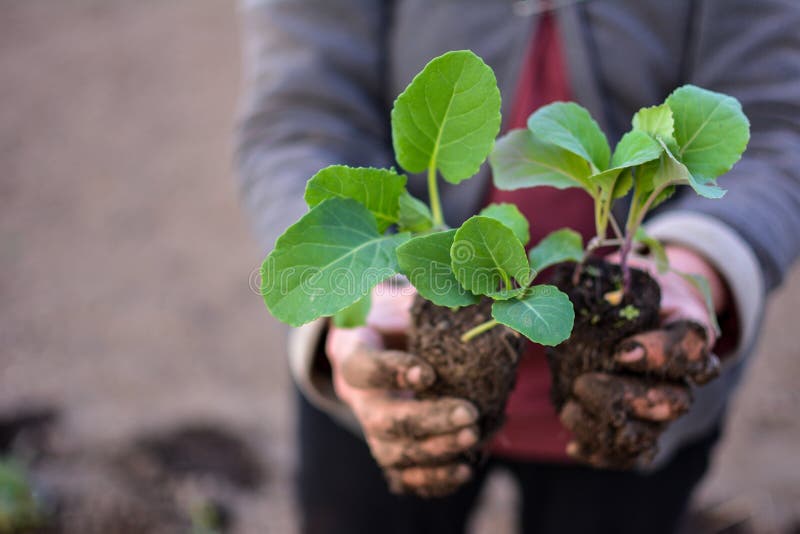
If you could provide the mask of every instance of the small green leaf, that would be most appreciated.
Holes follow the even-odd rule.
[[[391,170],[372,168],[353,168],[342,165],[333,165],[319,171],[306,183],[305,200],[310,209],[329,198],[348,198],[356,200],[366,207],[376,217],[379,232],[383,232],[392,224],[398,222],[399,198],[405,190],[406,178]]]
[[[713,178],[705,180],[694,176],[689,169],[675,157],[662,141],[661,143],[665,150],[665,157],[661,158],[662,165],[658,171],[671,181],[675,179],[690,186],[698,194],[706,198],[715,199],[721,198],[725,195],[726,191],[718,186]],[[655,182],[661,182],[657,178]]]
[[[560,189],[579,187],[594,195],[594,186],[587,180],[591,173],[589,165],[584,159],[556,145],[538,139],[527,129],[516,129],[499,139],[490,157],[490,161],[495,185],[501,190],[513,190],[526,187],[551,186]]]
[[[477,295],[485,295],[498,299],[510,298],[519,294],[533,280],[524,248],[511,229],[495,219],[481,216],[474,216],[466,221],[456,232],[450,254],[452,268],[456,278],[462,286]],[[520,287],[514,287],[512,279],[518,283]]]
[[[668,97],[666,102],[672,110],[675,124],[674,136],[679,149],[675,155],[689,170],[699,183],[707,183],[728,171],[739,160],[749,141],[749,121],[742,111],[741,105],[735,98],[691,85],[686,85],[677,89]]]
[[[501,118],[500,114],[501,98],[493,71],[474,52],[463,50],[450,52],[431,60],[396,100],[391,115],[393,143],[397,161],[406,171],[417,173],[434,167],[440,171],[444,179],[452,183],[458,183],[474,175],[491,150],[500,127]]]
[[[351,305],[333,315],[333,321],[335,326],[341,328],[354,328],[362,326],[366,323],[366,319],[369,313],[371,305],[371,294],[369,293]]]
[[[622,197],[616,185],[624,171],[632,167],[658,159],[664,150],[661,144],[646,134],[638,131],[632,131],[625,134],[616,146],[609,169],[591,176],[590,180],[596,183],[605,190],[612,188]]]
[[[479,298],[463,288],[456,279],[452,270],[450,252],[457,230],[449,230],[415,237],[398,247],[396,252],[401,271],[418,291],[420,295],[438,306],[453,307],[460,307],[477,303]]]
[[[718,321],[709,284],[706,278],[700,275],[684,273],[674,271],[700,291],[703,297],[710,317],[712,322],[712,326],[715,332],[718,336],[722,333]]]
[[[496,219],[511,229],[523,245],[527,244],[530,238],[528,221],[525,217],[519,210],[516,205],[508,203],[503,203],[499,204],[490,204],[481,211],[479,215]]]
[[[655,260],[658,271],[663,274],[669,270],[669,262],[663,244],[656,239],[648,235],[642,227],[638,227],[633,240],[647,247]]]
[[[616,179],[612,193],[612,199],[616,199],[624,197],[626,195],[633,185],[633,176],[630,168],[624,170],[620,176]]]
[[[553,232],[549,234],[530,250],[529,255],[531,267],[535,272],[540,272],[546,268],[559,263],[567,261],[573,261],[578,262],[582,261],[584,252],[582,238],[580,234],[570,229],[565,228]]]
[[[664,140],[668,145],[674,142],[674,120],[671,108],[665,103],[660,105],[640,109],[634,116],[632,122],[634,130],[646,133],[655,138]]]
[[[289,325],[298,326],[323,316],[329,316],[349,306],[369,293],[372,287],[397,273],[398,269],[395,252],[396,247],[408,239],[409,234],[380,235],[375,218],[361,203],[351,199],[331,198],[314,207],[279,238],[273,251],[267,257],[261,267],[262,285],[261,290],[266,304],[272,314]]]
[[[615,149],[611,162],[611,166],[615,168],[628,168],[654,160],[658,159],[663,151],[662,146],[655,140],[647,134],[635,130],[627,133],[620,140]]]
[[[555,346],[567,339],[571,333],[574,321],[574,313],[573,306],[567,295],[551,285],[538,285],[530,288],[522,298],[495,302],[492,307],[492,315],[494,319],[524,335],[533,342],[548,346]]]
[[[579,156],[592,163],[597,171],[602,171],[608,168],[610,156],[610,148],[605,135],[586,109],[572,102],[558,102],[542,107],[529,117],[527,125],[534,135],[543,141],[557,145]]]
[[[424,232],[431,229],[433,225],[432,215],[428,206],[423,202],[415,198],[406,191],[404,191],[399,198],[399,227],[400,231],[408,231],[416,233]]]
[[[620,317],[624,318],[629,321],[632,321],[640,316],[640,310],[636,307],[630,304],[619,311]]]

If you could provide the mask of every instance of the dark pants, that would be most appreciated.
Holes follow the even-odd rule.
[[[651,474],[600,470],[580,466],[530,462],[519,462],[496,458],[479,468],[473,480],[452,496],[430,500],[389,494],[381,471],[372,458],[365,443],[337,424],[299,395],[300,466],[298,492],[303,534],[462,534],[487,474],[494,467],[503,467],[511,472],[521,487],[520,523],[525,534],[647,534],[673,533],[687,505],[692,490],[706,472],[712,447],[718,437],[718,433],[685,447],[663,468]]]

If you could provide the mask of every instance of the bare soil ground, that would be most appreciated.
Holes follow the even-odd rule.
[[[231,3],[214,0],[27,0],[0,0],[0,405],[0,417],[34,406],[57,406],[61,412],[56,449],[88,457],[103,457],[149,435],[195,423],[228,430],[251,446],[263,468],[264,484],[245,490],[235,484],[223,492],[236,517],[234,532],[291,534],[296,529],[290,487],[293,462],[291,394],[283,352],[283,329],[268,317],[248,281],[261,256],[238,209],[231,163],[230,137],[239,85],[239,46],[236,15]],[[796,271],[770,309],[761,353],[735,403],[726,441],[719,451],[714,472],[698,499],[698,507],[711,510],[716,533],[738,521],[754,525],[758,532],[781,532],[800,517],[800,418],[800,355],[796,308],[800,300],[800,272]],[[513,483],[497,477],[474,524],[473,532],[512,532]]]

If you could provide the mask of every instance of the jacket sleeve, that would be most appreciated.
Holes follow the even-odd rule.
[[[257,237],[266,251],[286,227],[305,211],[303,193],[306,181],[319,169],[331,164],[387,166],[391,164],[387,113],[383,87],[384,71],[383,29],[388,2],[372,0],[241,0],[244,48],[245,93],[236,134],[236,160],[243,202],[253,222]]]
[[[779,285],[800,251],[800,149],[800,49],[800,4],[792,0],[767,0],[756,2],[745,0],[695,0],[695,17],[686,62],[688,82],[738,97],[751,123],[751,141],[742,159],[719,183],[729,191],[722,201],[703,199],[686,188],[648,222],[648,231],[657,238],[691,247],[704,254],[717,268],[728,282],[739,317],[739,337],[737,351],[728,358],[732,361],[750,352],[755,342],[763,313],[765,294]]]
[[[688,81],[699,86],[729,94],[739,99],[751,123],[751,141],[743,158],[719,183],[729,191],[723,201],[705,200],[686,190],[669,206],[668,212],[691,212],[697,215],[711,217],[731,228],[754,252],[766,291],[778,286],[800,251],[800,113],[800,3],[793,0],[695,0],[696,15],[687,64]]]

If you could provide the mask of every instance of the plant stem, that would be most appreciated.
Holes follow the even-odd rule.
[[[618,239],[624,239],[624,236],[619,225],[614,216],[613,213],[609,212],[609,221],[615,234]]]
[[[465,343],[469,341],[478,335],[487,331],[499,324],[496,320],[492,319],[478,325],[466,332],[461,336],[461,341]]]
[[[435,161],[434,159],[428,169],[428,188],[430,205],[432,214],[434,227],[444,227],[444,222],[440,198],[437,181],[437,174]]]

